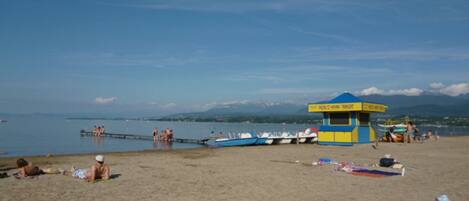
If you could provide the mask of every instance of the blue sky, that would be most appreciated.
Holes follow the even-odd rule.
[[[103,113],[168,113],[203,110],[219,104],[248,101],[305,103],[330,97],[345,90],[359,94],[391,94],[419,95],[427,91],[455,96],[469,93],[469,5],[467,1],[350,1],[343,0],[227,1],[218,0],[176,1],[7,1],[0,1],[0,112],[13,113],[45,112],[58,113],[66,112]]]

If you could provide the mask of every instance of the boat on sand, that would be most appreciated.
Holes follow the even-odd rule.
[[[256,144],[259,145],[269,145],[273,143],[274,139],[272,138],[272,134],[267,132],[263,132],[265,133],[261,133],[257,140]]]
[[[241,133],[241,134],[232,138],[220,138],[215,140],[215,145],[221,147],[241,146],[245,146],[252,145],[256,144],[256,143],[258,139],[257,135],[253,135],[250,133]]]

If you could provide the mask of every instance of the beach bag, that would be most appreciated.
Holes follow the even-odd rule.
[[[390,167],[394,165],[394,159],[392,158],[381,158],[380,161],[379,166],[384,167]]]

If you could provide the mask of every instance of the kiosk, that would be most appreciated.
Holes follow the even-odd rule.
[[[367,102],[349,93],[344,93],[327,102],[314,103],[308,105],[308,112],[319,112],[323,113],[323,124],[320,126],[318,136],[318,144],[327,145],[351,145],[359,143],[370,143],[376,141],[376,133],[370,122],[370,114],[373,112],[386,112],[388,106],[382,104]]]

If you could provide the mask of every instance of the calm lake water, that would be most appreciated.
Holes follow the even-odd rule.
[[[128,140],[104,138],[82,137],[78,134],[81,129],[91,130],[94,125],[105,125],[106,132],[117,133],[124,133],[146,135],[152,136],[153,127],[158,127],[159,129],[172,128],[177,138],[203,138],[208,136],[211,131],[227,133],[231,132],[236,133],[240,132],[261,131],[267,131],[274,132],[287,131],[294,132],[302,130],[308,127],[315,127],[318,125],[292,124],[261,124],[239,123],[211,123],[177,122],[139,121],[84,120],[68,120],[61,117],[29,116],[9,116],[1,118],[7,119],[8,123],[0,123],[0,156],[24,156],[54,154],[68,154],[98,152],[149,150],[182,149],[201,147],[201,145],[173,143],[171,145],[158,143],[156,144],[150,141]],[[431,128],[436,131],[441,135],[458,135],[469,134],[469,128],[455,127],[444,127],[440,128]],[[420,128],[425,130],[430,128]]]
[[[200,147],[200,145],[176,143],[170,145],[161,143],[156,144],[151,141],[129,140],[105,138],[81,137],[79,133],[81,129],[90,130],[96,125],[105,125],[106,132],[115,133],[123,133],[145,135],[151,136],[153,128],[157,127],[161,130],[167,128],[172,128],[177,138],[193,138],[197,139],[209,136],[211,131],[227,133],[232,132],[267,131],[298,131],[313,125],[295,124],[260,124],[238,123],[210,123],[176,122],[144,121],[124,121],[102,120],[68,120],[61,117],[29,116],[14,116],[10,117],[2,117],[9,121],[6,123],[0,123],[0,156],[21,156],[55,154],[65,154],[139,150],[183,149]]]

